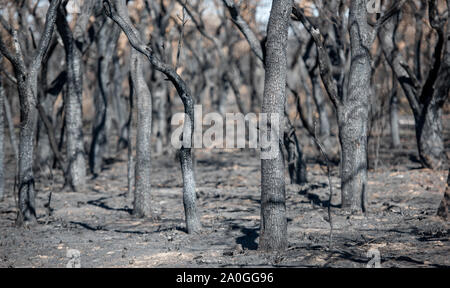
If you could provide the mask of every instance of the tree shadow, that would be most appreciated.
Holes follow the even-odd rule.
[[[258,228],[243,228],[245,227],[241,228],[241,232],[245,235],[236,238],[236,242],[237,244],[241,244],[243,249],[253,250],[257,250],[258,245],[255,240],[259,237]]]
[[[114,211],[119,211],[126,212],[131,215],[132,213],[132,209],[130,208],[114,208],[107,205],[102,201],[107,199],[107,197],[102,197],[100,198],[95,200],[91,200],[86,202],[87,204],[99,207],[107,210]]]

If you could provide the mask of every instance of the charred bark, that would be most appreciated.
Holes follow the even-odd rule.
[[[267,31],[266,54],[265,61],[266,71],[264,93],[261,113],[267,113],[268,123],[268,129],[274,129],[280,132],[270,136],[275,137],[279,139],[269,139],[275,145],[277,149],[271,153],[273,157],[261,160],[261,216],[259,250],[266,251],[281,250],[285,250],[288,244],[285,194],[284,159],[278,144],[283,142],[282,136],[284,129],[281,120],[284,116],[286,88],[287,64],[287,46],[289,22],[289,17],[291,12],[292,4],[292,0],[273,0]],[[271,115],[276,115],[280,119],[279,123],[271,123]],[[278,128],[274,126],[278,124]],[[272,145],[272,149],[276,148]]]
[[[4,135],[5,113],[4,105],[5,99],[5,95],[2,81],[2,77],[0,75],[0,201],[2,201],[4,196],[4,143],[5,135]]]
[[[348,90],[348,94],[343,100],[343,105],[339,106],[338,111],[338,121],[341,147],[342,149],[341,156],[342,208],[350,208],[351,212],[364,211],[366,206],[367,166],[367,144],[368,122],[371,75],[371,58],[370,49],[372,42],[369,38],[371,34],[371,29],[367,22],[367,15],[366,4],[364,0],[352,0],[350,8],[349,28],[351,48],[351,65],[349,75]]]
[[[72,31],[67,22],[65,13],[62,7],[59,10],[57,21],[57,27],[63,41],[66,55],[67,85],[67,93],[64,99],[65,119],[67,146],[66,150],[67,156],[67,172],[69,176],[69,184],[74,191],[82,191],[85,185],[86,170],[84,145],[82,128],[83,124],[82,113],[82,66],[81,52],[75,46],[75,42]]]
[[[200,231],[201,225],[198,214],[196,202],[195,181],[192,162],[191,147],[194,125],[194,102],[189,88],[184,81],[173,68],[160,60],[155,56],[151,48],[145,45],[140,38],[139,34],[135,27],[131,24],[126,5],[124,0],[104,0],[103,2],[106,15],[114,20],[126,35],[131,45],[139,52],[146,56],[155,69],[165,74],[175,87],[184,105],[186,116],[184,127],[185,135],[189,137],[189,145],[180,147],[180,158],[183,181],[183,201],[186,219],[186,228],[188,233],[195,233]]]
[[[91,172],[95,177],[101,171],[103,163],[103,158],[108,151],[107,126],[108,103],[108,99],[110,99],[110,85],[111,81],[110,72],[110,67],[119,35],[120,30],[111,21],[107,21],[106,25],[99,33],[99,37],[97,38],[98,54],[98,69],[97,73],[99,90],[94,95],[95,116],[92,135],[92,139],[89,157],[89,163]]]
[[[449,212],[450,208],[450,168],[449,170],[446,186],[443,198],[438,209],[437,215],[446,220],[450,220],[450,216]]]
[[[150,179],[151,169],[151,141],[152,119],[152,101],[150,91],[145,81],[142,68],[143,56],[133,48],[131,55],[131,77],[133,86],[133,90],[137,101],[137,128],[136,151],[135,180],[134,205],[133,214],[139,218],[152,216],[150,201],[151,185]]]
[[[14,53],[10,52],[0,37],[0,52],[10,61],[14,68],[21,108],[21,127],[20,131],[18,180],[19,184],[18,205],[19,210],[16,224],[21,225],[28,223],[36,223],[35,189],[34,185],[35,181],[33,172],[34,140],[38,115],[36,107],[37,97],[38,74],[42,64],[42,60],[52,37],[58,9],[60,5],[61,0],[53,0],[50,4],[47,12],[45,26],[41,38],[32,58],[31,63],[28,68],[25,64],[24,57],[19,42],[16,31],[12,31],[14,43]]]
[[[382,45],[383,52],[407,98],[412,111],[414,115],[416,135],[419,156],[423,166],[432,169],[439,169],[444,168],[447,163],[447,158],[444,148],[444,144],[442,132],[442,109],[445,102],[448,97],[450,86],[450,61],[450,21],[447,21],[447,28],[445,33],[437,9],[437,2],[434,0],[428,2],[430,23],[438,37],[432,62],[432,66],[425,81],[421,81],[414,74],[397,49],[394,39],[396,26],[398,21],[394,18],[388,21],[385,26],[381,29],[379,34]],[[420,67],[415,67],[416,73],[420,74]],[[447,1],[447,8],[450,9],[450,1]]]

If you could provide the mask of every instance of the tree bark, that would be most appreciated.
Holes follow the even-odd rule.
[[[343,103],[338,109],[338,120],[341,148],[341,174],[342,208],[350,209],[353,212],[364,211],[366,206],[367,166],[367,139],[368,121],[371,75],[371,59],[370,50],[372,42],[370,38],[371,30],[367,22],[367,15],[366,4],[364,0],[352,0],[350,5],[349,28],[351,48],[351,65],[349,75],[348,90],[348,94],[344,96]]]
[[[36,222],[36,215],[34,179],[33,168],[34,142],[37,120],[36,98],[37,94],[38,76],[44,55],[47,50],[52,37],[58,9],[61,1],[59,0],[53,0],[48,8],[44,30],[42,31],[41,38],[32,58],[31,64],[26,68],[23,54],[21,49],[17,35],[17,31],[12,32],[14,42],[15,54],[11,53],[6,46],[0,37],[0,51],[13,65],[16,78],[21,110],[21,123],[19,149],[19,167],[18,176],[19,184],[18,205],[19,210],[17,220],[17,225],[22,225],[26,223],[32,224]]]
[[[175,87],[183,103],[186,116],[184,126],[185,136],[189,137],[189,145],[180,147],[180,158],[183,181],[183,201],[186,219],[186,228],[188,233],[195,233],[200,231],[201,225],[198,214],[196,202],[195,181],[192,162],[191,147],[194,125],[194,102],[190,90],[184,81],[173,68],[160,60],[154,55],[150,47],[146,46],[142,41],[136,29],[132,24],[128,14],[127,7],[124,0],[103,0],[105,14],[114,20],[120,27],[127,37],[133,48],[146,56],[155,69],[165,74]]]
[[[5,136],[4,138],[5,112],[4,105],[5,99],[5,95],[2,81],[2,77],[0,75],[0,201],[2,201],[4,196],[4,142]]]
[[[64,10],[60,7],[57,20],[57,27],[64,44],[66,56],[67,84],[67,93],[64,99],[65,121],[67,145],[66,149],[67,157],[67,169],[69,184],[74,191],[82,191],[85,186],[86,171],[85,156],[83,136],[82,101],[82,66],[81,52],[75,46],[75,41],[71,30],[65,16]]]
[[[143,75],[142,64],[143,56],[133,48],[131,54],[131,75],[134,93],[137,101],[137,128],[136,151],[135,182],[134,202],[133,214],[138,217],[147,217],[152,216],[150,202],[151,184],[150,180],[151,168],[151,141],[152,119],[152,101],[150,91],[146,83]]]
[[[395,148],[399,148],[401,145],[399,133],[398,107],[397,85],[397,80],[395,79],[395,75],[392,75],[393,79],[393,84],[391,96],[390,101],[390,121],[391,135],[392,147]]]
[[[267,114],[269,130],[274,128],[279,131],[279,135],[271,135],[279,138],[270,140],[278,147],[273,155],[273,159],[261,159],[261,216],[260,239],[258,249],[263,251],[286,250],[288,243],[287,238],[287,227],[285,195],[284,159],[280,149],[277,143],[282,143],[283,127],[281,120],[284,115],[284,110],[286,90],[287,62],[287,51],[289,20],[292,7],[292,0],[274,0],[272,4],[267,31],[266,53],[265,62],[266,69],[263,102],[261,112]],[[271,118],[273,114],[277,116],[279,120],[278,127],[272,127]]]
[[[449,212],[450,208],[450,168],[449,170],[446,186],[443,198],[438,209],[437,215],[444,219],[445,220],[450,220],[450,216]]]
[[[442,108],[448,96],[450,85],[450,46],[450,21],[447,21],[447,28],[445,33],[439,19],[437,8],[437,2],[434,0],[429,1],[429,19],[433,30],[437,32],[438,38],[432,62],[432,66],[428,75],[424,83],[417,78],[411,70],[397,49],[394,42],[395,31],[398,21],[394,19],[389,20],[380,31],[380,38],[384,55],[392,69],[402,88],[407,98],[414,116],[415,121],[416,135],[419,156],[423,166],[432,169],[440,169],[447,165],[447,157],[444,148],[444,144],[442,132]],[[420,73],[420,68],[415,67],[416,73]],[[450,0],[446,2],[449,10],[450,8]]]
[[[108,150],[107,129],[108,100],[110,97],[110,85],[111,80],[110,73],[110,66],[119,35],[119,29],[109,20],[103,25],[107,25],[100,32],[97,43],[98,49],[98,70],[97,72],[99,88],[98,93],[94,94],[95,117],[94,122],[92,139],[89,158],[90,169],[92,174],[95,176],[101,171],[103,162],[103,157]]]

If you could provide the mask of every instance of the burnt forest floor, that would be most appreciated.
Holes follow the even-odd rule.
[[[330,225],[327,212],[329,189],[325,165],[307,138],[303,137],[304,151],[308,165],[308,184],[303,186],[286,184],[289,247],[286,252],[265,254],[257,251],[260,213],[260,163],[258,153],[250,150],[231,151],[223,150],[196,151],[197,166],[196,170],[198,205],[204,230],[198,235],[188,235],[184,229],[181,173],[178,160],[172,155],[154,156],[152,166],[152,206],[159,219],[138,219],[131,216],[132,197],[127,197],[127,170],[126,149],[105,163],[104,171],[95,179],[88,178],[85,190],[77,193],[60,190],[63,182],[60,172],[55,170],[54,180],[43,177],[36,177],[38,225],[28,228],[16,228],[15,223],[17,210],[12,191],[14,179],[12,156],[8,158],[6,184],[8,196],[0,204],[0,267],[66,267],[68,249],[80,250],[81,267],[353,267],[365,267],[370,257],[369,250],[377,249],[380,253],[382,267],[450,267],[449,223],[438,219],[435,214],[444,191],[447,172],[423,169],[417,159],[413,130],[402,127],[404,148],[396,151],[383,144],[378,150],[377,170],[373,168],[374,159],[370,159],[371,167],[368,176],[368,210],[366,216],[350,216],[340,212],[340,185],[338,165],[332,167],[332,183],[334,190],[332,205],[333,234],[331,250],[329,246]],[[51,211],[45,207],[51,191]],[[448,131],[446,131],[446,147],[449,147]],[[380,143],[390,142],[386,135]],[[286,183],[290,180],[286,172]]]

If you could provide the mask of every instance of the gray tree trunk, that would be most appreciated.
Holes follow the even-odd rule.
[[[11,112],[11,108],[8,100],[6,96],[4,99],[4,110],[5,114],[4,115],[5,119],[7,122],[10,139],[10,143],[13,151],[16,162],[16,165],[18,162],[18,157],[19,159],[18,152],[18,147],[16,138],[16,134],[14,124],[12,118]]]
[[[21,122],[19,152],[19,169],[18,174],[19,186],[18,203],[19,209],[17,221],[18,226],[27,223],[32,224],[36,222],[36,216],[35,195],[33,167],[34,145],[34,138],[36,133],[37,116],[36,101],[38,76],[44,55],[48,48],[53,32],[58,10],[61,0],[55,0],[51,2],[47,12],[45,26],[42,32],[40,40],[29,67],[25,66],[24,56],[22,53],[16,31],[12,31],[15,49],[14,54],[10,52],[0,37],[0,51],[13,65],[16,78],[21,110]]]
[[[4,196],[4,142],[5,136],[4,138],[5,112],[4,105],[5,99],[5,95],[2,81],[2,77],[0,75],[0,201],[2,201]]]
[[[127,154],[127,182],[128,186],[127,197],[131,197],[134,185],[134,177],[133,169],[134,165],[133,152],[133,122],[134,92],[131,76],[131,70],[129,73],[128,81],[130,89],[129,96],[129,113],[127,125]]]
[[[152,119],[152,101],[150,91],[144,79],[142,67],[143,55],[133,48],[131,54],[131,75],[133,88],[137,102],[137,128],[136,151],[135,182],[134,202],[133,214],[138,217],[147,217],[152,216],[150,201],[151,185],[150,179],[151,169],[151,141]]]
[[[449,171],[447,179],[446,187],[443,198],[438,209],[437,215],[443,218],[443,219],[450,220],[450,216],[449,212],[450,208],[450,168]]]
[[[390,100],[390,121],[391,135],[392,147],[395,148],[399,148],[401,145],[399,133],[398,107],[397,85],[397,80],[395,79],[395,75],[393,75],[393,83],[392,92]]]
[[[273,0],[267,31],[266,53],[265,62],[266,69],[264,91],[262,108],[261,113],[267,113],[268,123],[269,130],[272,124],[270,119],[272,114],[277,115],[279,120],[278,127],[274,127],[279,131],[278,139],[271,139],[272,142],[278,143],[282,143],[283,127],[282,121],[284,114],[285,97],[286,93],[287,59],[287,51],[289,22],[292,6],[292,0]],[[285,186],[284,163],[283,155],[280,148],[274,153],[274,159],[261,159],[261,221],[259,247],[257,248],[264,251],[285,250],[288,244],[286,211],[285,200]]]
[[[95,115],[89,159],[91,173],[95,176],[102,170],[103,158],[108,149],[107,134],[107,119],[108,101],[110,94],[110,84],[111,80],[110,73],[110,67],[119,35],[120,29],[109,20],[107,20],[106,26],[101,30],[97,41],[98,51],[98,71],[97,75],[99,83],[99,93],[94,94]]]
[[[350,208],[351,212],[365,211],[365,197],[367,181],[367,139],[368,121],[371,75],[371,60],[370,49],[372,42],[369,38],[371,34],[371,29],[367,22],[366,0],[352,0],[350,5],[349,28],[351,48],[351,63],[348,86],[348,94],[344,95],[343,104],[338,109],[338,120],[341,148],[341,174],[342,208]]]
[[[67,157],[67,169],[69,184],[74,191],[82,191],[85,186],[86,170],[84,144],[83,138],[82,99],[82,66],[81,52],[75,46],[75,41],[71,30],[66,20],[63,9],[60,9],[57,20],[57,27],[64,44],[66,56],[67,84],[67,93],[64,99],[65,121],[67,145],[66,149]]]
[[[190,117],[185,120],[184,126],[184,131],[189,132],[185,135],[190,137],[189,140],[192,140],[194,125],[194,102],[190,90],[184,81],[173,68],[160,60],[154,55],[152,50],[146,45],[142,41],[135,27],[131,24],[126,5],[125,0],[104,0],[104,10],[107,16],[113,19],[120,27],[127,37],[131,45],[138,51],[146,56],[155,69],[165,74],[175,87],[183,103],[185,112]],[[188,233],[193,233],[197,232],[201,229],[201,225],[198,214],[196,202],[195,181],[192,161],[191,148],[189,146],[180,148],[180,157],[183,180],[183,201],[186,219],[186,228]]]
[[[438,39],[432,61],[432,66],[425,82],[421,83],[416,77],[411,76],[405,63],[407,63],[397,49],[394,39],[395,28],[399,22],[394,18],[388,21],[384,27],[380,29],[380,36],[383,52],[387,60],[399,82],[408,100],[415,119],[416,136],[419,156],[423,166],[434,169],[440,169],[447,165],[447,157],[444,148],[444,144],[442,132],[442,108],[448,96],[450,85],[450,46],[450,21],[447,21],[447,30],[440,23],[436,0],[428,1],[430,23],[432,27],[437,33]],[[447,0],[447,9],[450,9],[450,0]],[[418,74],[420,69],[415,67]]]

